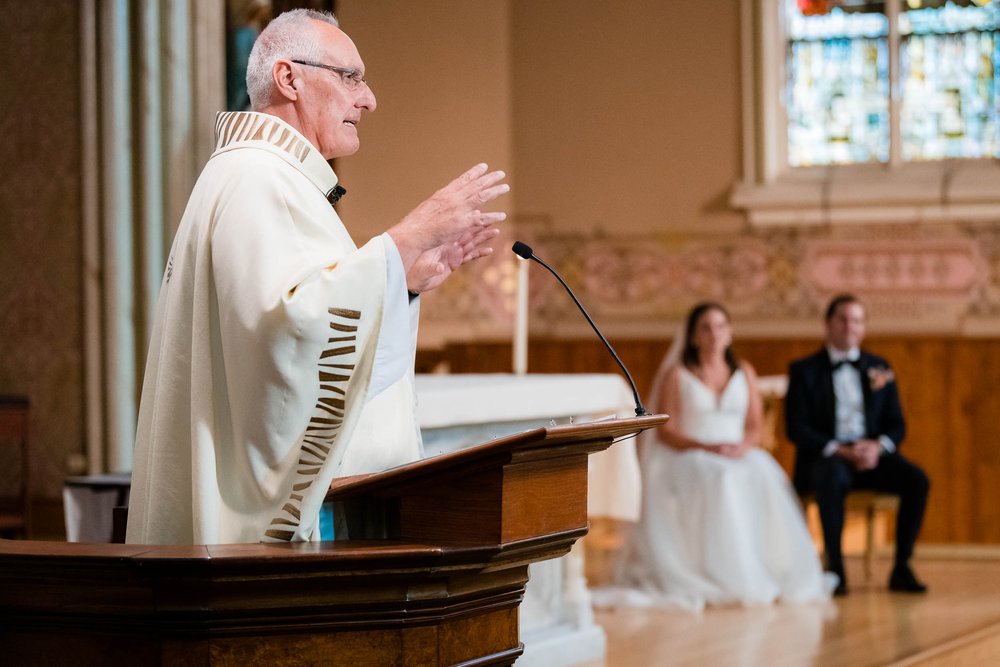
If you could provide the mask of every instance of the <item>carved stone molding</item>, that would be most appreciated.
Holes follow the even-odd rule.
[[[993,223],[753,228],[737,235],[638,236],[574,235],[538,233],[530,240],[535,252],[562,274],[591,313],[612,333],[621,336],[669,336],[668,323],[678,322],[694,302],[711,299],[724,303],[745,330],[796,335],[815,328],[827,300],[839,291],[855,292],[868,303],[873,329],[885,333],[951,333],[977,335],[983,324],[1000,316],[1000,234]],[[498,252],[427,298],[422,329],[422,344],[487,337],[508,338],[516,288],[516,259],[498,242]],[[554,279],[533,266],[529,285],[531,335],[584,335],[586,324]]]

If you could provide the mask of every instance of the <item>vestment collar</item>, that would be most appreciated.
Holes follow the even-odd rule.
[[[326,195],[332,190],[338,181],[337,175],[315,147],[300,132],[280,118],[269,114],[247,111],[234,112],[218,112],[215,126],[216,148],[214,155],[233,149],[246,147],[263,148],[276,153],[300,171]]]

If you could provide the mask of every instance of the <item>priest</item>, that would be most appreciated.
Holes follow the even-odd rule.
[[[332,206],[345,193],[328,161],[359,150],[358,121],[377,106],[358,50],[331,14],[295,9],[274,19],[260,35],[249,58],[247,82],[252,111],[219,114],[216,122],[217,146],[194,188],[173,243],[161,286],[141,397],[126,541],[149,544],[199,544],[330,539],[319,528],[320,505],[333,478],[383,469],[419,458],[422,449],[414,414],[413,364],[420,293],[437,287],[462,264],[486,255],[504,214],[481,209],[509,189],[502,173],[478,164],[430,197],[386,232],[357,247]]]

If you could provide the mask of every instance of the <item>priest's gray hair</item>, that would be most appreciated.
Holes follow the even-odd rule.
[[[275,90],[271,70],[278,59],[297,59],[315,61],[321,60],[320,45],[315,29],[314,20],[339,27],[339,22],[331,13],[309,9],[295,9],[283,13],[271,21],[256,39],[248,60],[246,80],[251,109],[258,110],[267,107],[271,102]]]

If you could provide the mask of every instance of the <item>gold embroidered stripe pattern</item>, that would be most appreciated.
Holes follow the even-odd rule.
[[[331,356],[335,356],[348,354],[352,354],[357,350],[352,346],[344,346],[346,347],[336,348],[329,350],[325,350],[321,358],[326,358]]]
[[[310,145],[275,119],[263,114],[247,112],[222,112],[217,115],[216,126],[216,150],[242,141],[264,141],[291,155],[303,163],[311,151]]]
[[[317,404],[316,408],[323,410],[332,415],[342,417],[343,413],[328,407],[321,404]]]
[[[355,370],[357,331],[356,323],[361,319],[361,311],[338,308],[329,308],[330,328],[350,334],[327,339],[329,347],[321,352],[317,365],[317,377],[319,392],[314,412],[303,435],[295,471],[296,478],[292,486],[292,490],[278,515],[273,517],[262,541],[286,542],[293,539],[300,524],[302,503],[308,490],[328,459],[343,424],[347,386]],[[237,121],[232,121],[229,131],[245,133]],[[331,357],[337,358],[338,363],[321,362]]]
[[[322,397],[319,399],[319,403],[334,408],[343,409],[345,406],[345,400],[329,397]]]

